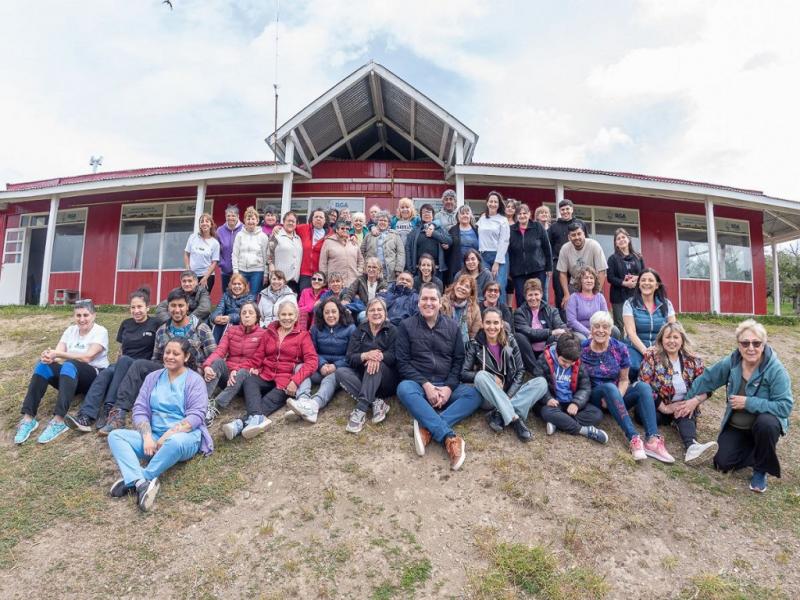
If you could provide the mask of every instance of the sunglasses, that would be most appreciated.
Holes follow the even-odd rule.
[[[758,340],[742,340],[737,343],[743,348],[752,347],[756,349],[762,347],[762,341]]]
[[[490,293],[495,294],[499,294],[501,290],[497,289],[487,289],[485,293],[488,294]]]
[[[313,277],[312,276],[311,281],[318,282],[323,282],[324,280],[323,278],[319,277]]]

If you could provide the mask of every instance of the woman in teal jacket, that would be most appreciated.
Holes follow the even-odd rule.
[[[758,492],[765,492],[767,488],[767,473],[780,478],[780,464],[775,450],[780,435],[785,435],[788,429],[793,400],[789,375],[773,350],[767,344],[767,335],[764,326],[749,318],[738,325],[735,333],[739,349],[709,368],[694,381],[687,397],[709,394],[722,385],[726,386],[727,405],[718,439],[719,448],[714,460],[715,467],[724,472],[750,466],[754,469],[749,489]]]

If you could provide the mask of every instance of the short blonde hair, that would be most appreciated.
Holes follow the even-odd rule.
[[[361,220],[366,222],[366,217],[365,213],[361,212],[353,212],[351,216],[352,220],[361,219]]]
[[[399,215],[399,210],[404,204],[408,206],[411,210],[412,218],[417,217],[417,212],[413,202],[410,198],[404,197],[399,200],[398,205],[398,217]]]
[[[743,333],[747,331],[752,331],[764,345],[767,341],[767,332],[763,325],[762,325],[753,319],[747,319],[739,324],[736,328],[735,332],[736,340],[739,341]]]

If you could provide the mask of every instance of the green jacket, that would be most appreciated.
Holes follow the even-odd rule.
[[[779,419],[784,436],[788,430],[789,424],[788,418],[793,408],[793,399],[790,379],[788,373],[770,346],[765,346],[762,363],[752,375],[746,387],[746,400],[745,409],[753,414],[766,413],[772,414]],[[709,394],[721,386],[726,384],[726,397],[738,394],[742,373],[742,359],[738,349],[703,372],[693,383],[686,397],[690,398],[701,393]],[[732,409],[728,404],[720,427],[724,429],[731,415]]]

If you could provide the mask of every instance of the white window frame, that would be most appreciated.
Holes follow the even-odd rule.
[[[330,206],[320,208],[327,210],[332,205],[337,202],[359,202],[362,207],[358,210],[351,209],[351,214],[357,212],[365,212],[366,202],[366,196],[312,196],[310,197],[292,197],[290,210],[295,211],[307,222],[310,216],[312,202],[321,202],[326,203]],[[261,215],[265,206],[270,204],[278,207],[278,213],[280,212],[281,198],[268,198],[262,197],[256,199],[256,208]],[[276,213],[278,217],[279,223],[282,219],[282,215]],[[304,206],[299,206],[300,203],[305,203]]]
[[[82,281],[86,235],[86,226],[88,219],[88,207],[78,207],[80,208],[60,209],[57,214],[57,219],[56,226],[67,224],[78,224],[82,222],[84,226],[83,231],[83,243],[81,249],[81,258],[79,270],[67,271],[54,271],[51,258],[50,274],[56,273],[61,274],[79,273]],[[18,228],[25,228],[29,230],[36,229],[47,229],[49,218],[49,212],[36,212],[34,213],[25,213],[20,216]],[[59,222],[59,218],[66,213],[82,213],[83,218],[68,222]],[[36,221],[34,225],[30,223]]]
[[[631,227],[635,226],[638,230],[638,237],[634,238],[639,242],[638,252],[642,252],[642,226],[640,209],[636,208],[618,207],[604,205],[600,206],[580,204],[582,205],[574,204],[574,212],[577,213],[576,209],[589,210],[591,216],[589,220],[575,214],[574,216],[584,222],[590,230],[589,235],[590,238],[596,238],[595,230],[595,226],[598,222],[604,225],[615,225],[622,228]],[[636,217],[636,222],[622,223],[614,223],[610,221],[596,219],[596,210],[605,211],[612,211],[617,210],[635,213]],[[554,213],[557,205],[553,202],[546,202],[542,204],[550,211],[551,217],[551,222],[555,222],[560,215]]]
[[[697,217],[705,220],[705,216],[689,213],[675,213],[676,262],[678,277],[679,280],[693,281],[710,281],[710,274],[708,278],[700,278],[682,277],[680,273],[680,254],[678,233],[679,229],[690,231],[702,231],[706,233],[708,243],[708,234],[706,226],[702,229],[692,229],[678,226],[678,219],[682,216]],[[749,221],[742,219],[736,219],[725,217],[715,217],[715,223],[718,235],[721,230],[719,228],[719,223],[724,221],[744,223],[747,227],[747,232],[746,236],[748,243],[748,248],[750,248],[752,254],[752,241]],[[727,279],[720,278],[720,282],[744,284],[754,285],[754,267],[751,256],[751,280]],[[738,235],[745,238],[745,233],[737,233],[723,232],[732,235]],[[719,255],[719,247],[717,250]]]

